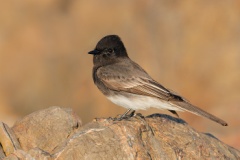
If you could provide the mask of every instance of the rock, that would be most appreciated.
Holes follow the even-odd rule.
[[[0,123],[0,141],[3,148],[0,148],[0,159],[4,157],[4,153],[6,155],[12,154],[11,153],[18,149],[20,149],[20,145],[16,138],[15,134],[13,132],[5,123],[1,122]]]
[[[121,121],[115,121],[110,118],[106,119],[97,119],[81,127],[81,122],[77,116],[71,110],[58,107],[51,107],[51,108],[32,113],[15,124],[12,128],[13,132],[19,140],[21,147],[8,155],[5,159],[13,158],[32,159],[49,159],[53,160],[72,159],[88,159],[92,160],[111,159],[142,159],[146,160],[151,159],[240,159],[240,152],[237,150],[225,144],[210,134],[201,133],[195,130],[182,120],[178,118],[174,118],[168,115],[156,114],[144,117],[138,115]]]
[[[60,144],[66,141],[66,140],[74,131],[76,129],[81,126],[81,122],[79,118],[73,113],[71,109],[66,108],[54,107],[50,107],[50,108],[32,113],[16,123],[12,128],[21,145],[22,149],[27,151],[31,149],[36,147],[47,152],[51,151]]]

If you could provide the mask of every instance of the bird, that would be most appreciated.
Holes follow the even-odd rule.
[[[151,107],[159,109],[165,109],[178,116],[177,111],[186,111],[194,114],[200,116],[207,118],[220,124],[223,126],[229,125],[223,120],[211,114],[192,104],[187,100],[181,96],[177,94],[171,90],[166,88],[162,85],[153,79],[142,67],[135,62],[130,59],[127,53],[127,51],[121,39],[118,35],[107,35],[101,39],[93,50],[87,53],[93,55],[93,64],[92,75],[94,83],[103,94],[111,101],[115,104],[124,108],[129,109],[117,120],[121,120],[128,116],[128,114],[131,110],[131,115],[133,115],[136,110],[145,110]]]

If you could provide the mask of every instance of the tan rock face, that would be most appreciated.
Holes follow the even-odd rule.
[[[52,151],[55,147],[64,142],[73,131],[74,129],[80,127],[81,123],[80,119],[75,116],[71,109],[65,108],[56,107],[52,107],[41,111],[35,112],[25,117],[21,120],[16,123],[12,128],[18,139],[21,144],[22,150],[29,150],[36,147],[45,151],[48,152]]]
[[[81,122],[71,109],[56,107],[52,107],[47,109],[32,113],[16,123],[12,128],[12,132],[17,138],[21,146],[6,157],[2,154],[5,159],[17,159],[15,158],[29,159],[33,158],[38,159],[92,159],[150,159],[239,159],[240,155],[239,151],[223,143],[211,135],[198,132],[180,119],[165,115],[157,114],[146,117],[145,118],[138,115],[134,117],[120,121],[115,121],[111,119],[97,119],[81,127]],[[1,144],[3,144],[5,138],[1,138]]]

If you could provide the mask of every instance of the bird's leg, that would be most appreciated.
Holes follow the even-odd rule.
[[[129,117],[133,117],[135,114],[135,110],[133,110],[129,115]]]
[[[132,117],[134,115],[135,111],[135,110],[132,111],[132,109],[128,109],[127,111],[118,118],[115,118],[115,120],[119,120],[120,121],[125,118],[130,117]],[[128,114],[131,110],[132,112],[128,115]]]
[[[125,119],[123,118],[127,117],[127,114],[133,109],[129,109],[122,115],[121,116],[119,119],[120,120]]]

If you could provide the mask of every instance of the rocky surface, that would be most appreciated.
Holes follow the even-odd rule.
[[[240,159],[240,152],[237,150],[225,144],[210,134],[201,133],[195,130],[181,119],[172,117],[167,115],[156,114],[145,117],[139,115],[120,121],[115,121],[110,118],[106,119],[96,119],[89,123],[83,126],[80,119],[71,109],[58,107],[53,107],[35,112],[25,117],[16,123],[12,128],[8,128],[6,124],[1,123],[0,132],[0,159],[48,159],[52,160],[77,159],[130,159],[208,159]]]

